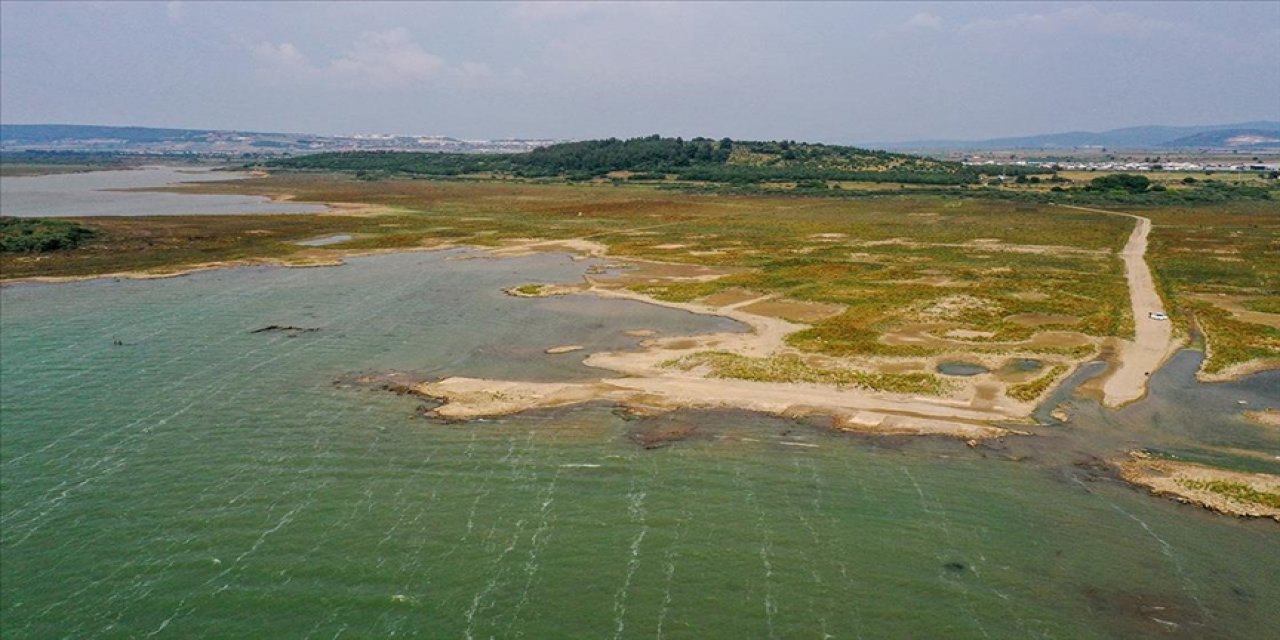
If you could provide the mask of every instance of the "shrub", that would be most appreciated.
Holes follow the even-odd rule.
[[[53,251],[73,248],[97,233],[93,229],[71,221],[40,218],[21,218],[5,217],[0,219],[0,252],[22,252],[33,253]]]

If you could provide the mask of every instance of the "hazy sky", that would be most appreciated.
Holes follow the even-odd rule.
[[[1280,3],[791,3],[474,3],[458,4],[4,2],[0,6],[0,119],[7,123],[53,122],[330,133],[390,132],[452,135],[466,138],[631,136],[652,133],[855,142],[944,137],[973,138],[1148,124],[1206,124],[1280,117]]]

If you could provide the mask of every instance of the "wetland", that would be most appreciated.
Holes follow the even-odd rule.
[[[1150,265],[1182,342],[1144,382],[1146,394],[1118,409],[1104,407],[1104,382],[1135,328],[1121,254],[1135,224],[1120,215],[1005,202],[918,196],[848,201],[787,196],[684,194],[633,186],[394,180],[284,174],[161,189],[326,204],[325,213],[74,218],[96,234],[72,250],[3,256],[2,461],[3,633],[6,637],[283,634],[582,635],[703,637],[792,636],[818,630],[835,636],[1248,637],[1280,623],[1268,602],[1280,599],[1271,483],[1280,471],[1280,433],[1266,422],[1280,403],[1278,372],[1234,373],[1232,382],[1200,382],[1206,371],[1269,368],[1269,328],[1234,309],[1268,314],[1272,268],[1204,270],[1227,248],[1243,255],[1276,243],[1275,216],[1252,202],[1216,210],[1152,211]]]

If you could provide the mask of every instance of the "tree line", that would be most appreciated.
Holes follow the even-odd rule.
[[[356,171],[372,177],[391,175],[451,176],[497,174],[531,178],[560,177],[572,180],[593,179],[616,172],[640,173],[646,179],[673,177],[686,180],[737,183],[810,180],[889,182],[929,184],[969,184],[977,181],[977,171],[957,163],[853,147],[783,141],[760,142],[702,138],[666,138],[655,135],[624,140],[615,138],[558,144],[518,154],[476,154],[368,151],[328,153],[273,160],[267,166],[303,170]]]

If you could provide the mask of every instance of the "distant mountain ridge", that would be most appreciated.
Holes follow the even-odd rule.
[[[138,143],[163,142],[183,142],[207,139],[211,136],[233,134],[256,135],[250,132],[223,131],[200,129],[181,129],[126,126],[75,125],[63,124],[0,124],[0,143],[7,145],[53,143],[72,140],[90,141],[95,140],[114,140]]]
[[[1262,137],[1280,139],[1280,121],[1256,121],[1232,124],[1195,126],[1164,126],[1154,125],[1129,127],[1099,132],[1076,131],[1050,134],[977,140],[922,140],[875,145],[890,149],[940,150],[1056,149],[1068,149],[1084,147],[1102,147],[1120,149],[1191,148],[1258,148],[1258,143],[1241,140],[1238,144],[1232,142],[1232,138]],[[1264,146],[1280,148],[1280,142],[1261,141]]]

